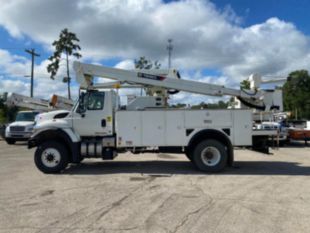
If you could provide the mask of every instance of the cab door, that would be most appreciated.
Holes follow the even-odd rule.
[[[72,121],[74,131],[81,136],[92,136],[90,137],[99,136],[105,136],[113,134],[112,111],[111,94],[110,96],[108,92],[90,91],[86,93],[83,93],[80,97],[79,105],[76,108],[73,114]]]

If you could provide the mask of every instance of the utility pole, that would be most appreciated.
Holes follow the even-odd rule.
[[[39,57],[40,55],[36,53],[35,54],[35,50],[33,47],[31,50],[27,49],[25,49],[25,53],[26,52],[30,54],[32,58],[31,73],[31,82],[30,97],[33,97],[33,90],[34,74],[34,58],[35,56]]]
[[[172,40],[173,39],[168,39],[168,44],[167,48],[168,52],[168,68],[171,68],[171,54],[173,49]]]

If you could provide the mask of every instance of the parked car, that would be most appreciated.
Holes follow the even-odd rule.
[[[273,138],[274,142],[275,141],[279,140],[279,143],[281,146],[287,143],[288,137],[288,128],[281,123],[277,122],[262,122],[261,124],[257,124],[257,129],[266,130],[278,130],[278,138]]]

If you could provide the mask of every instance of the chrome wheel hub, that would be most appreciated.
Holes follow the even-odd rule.
[[[215,166],[219,163],[221,158],[221,154],[219,150],[215,147],[209,146],[210,147],[206,147],[201,153],[201,158],[204,164],[208,166]]]
[[[51,167],[50,168],[57,166],[59,163],[61,158],[60,154],[58,150],[54,148],[47,148],[42,152],[41,159],[42,163],[47,167]]]

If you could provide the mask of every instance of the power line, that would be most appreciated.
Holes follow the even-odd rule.
[[[0,73],[0,76],[4,76],[12,78],[17,77],[25,77],[26,74],[22,74],[6,73]],[[35,73],[40,76],[50,77],[50,75],[43,73]],[[61,76],[57,76],[55,77],[59,77]],[[32,76],[27,76],[30,77]]]
[[[171,68],[171,54],[173,49],[172,40],[173,39],[168,39],[168,44],[167,48],[168,52],[168,68]]]
[[[3,50],[24,50],[24,48],[20,47],[1,47],[0,49]]]
[[[32,59],[31,72],[31,82],[30,93],[30,97],[33,97],[33,83],[34,79],[33,81],[34,77],[34,60],[35,56],[38,57],[41,55],[36,53],[35,54],[35,50],[33,47],[31,50],[27,49],[25,49],[25,53],[26,52],[30,54]]]

